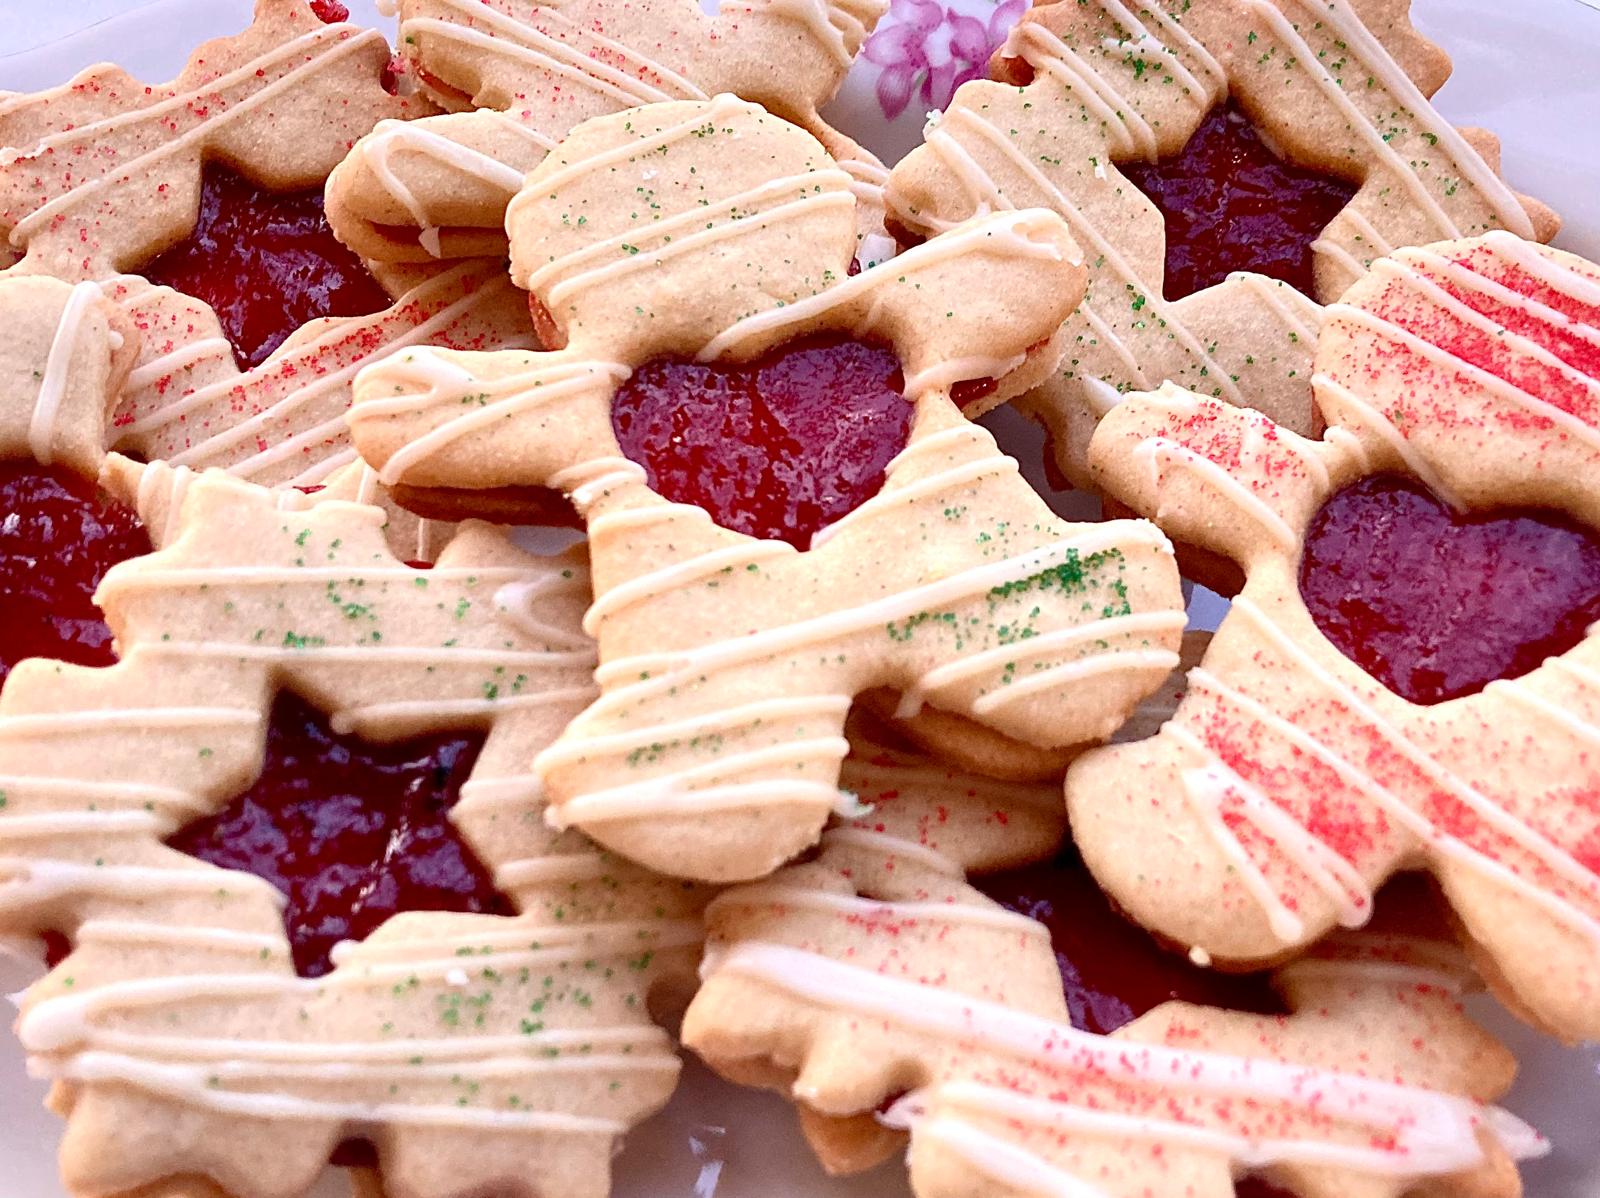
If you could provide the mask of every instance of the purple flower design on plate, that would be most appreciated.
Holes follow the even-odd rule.
[[[988,60],[1026,9],[1029,0],[1004,0],[989,12],[987,22],[938,0],[892,0],[889,12],[865,44],[861,56],[881,68],[876,85],[877,98],[884,115],[891,120],[902,114],[916,96],[928,108],[943,108],[961,84],[984,74]]]

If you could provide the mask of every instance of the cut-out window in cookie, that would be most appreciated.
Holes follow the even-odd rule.
[[[289,193],[266,191],[227,169],[213,165],[205,170],[196,225],[188,237],[137,268],[140,274],[158,286],[167,286],[203,301],[214,311],[239,365],[246,370],[257,366],[300,326],[320,317],[366,316],[389,306],[391,299],[354,254],[334,238],[324,216],[321,189]]]
[[[510,906],[447,819],[481,747],[481,738],[444,736],[378,746],[333,733],[315,711],[291,697],[278,699],[270,713],[262,775],[219,813],[185,826],[166,842],[173,848],[226,869],[238,869],[266,879],[286,897],[285,924],[297,971],[303,976],[321,976],[331,968],[333,948],[345,941],[359,941],[397,912],[438,910],[511,914]]]
[[[1082,979],[1058,973],[1049,929],[988,899],[963,876],[1005,863],[983,853],[983,830],[996,814],[1028,811],[1022,788],[920,786],[898,781],[887,827],[871,829],[872,815],[829,830],[817,859],[721,894],[710,904],[704,981],[684,1020],[684,1042],[733,1080],[777,1090],[795,1100],[810,1145],[833,1172],[859,1172],[908,1147],[912,1190],[921,1198],[1000,1192],[1031,1196],[1297,1195],[1303,1198],[1423,1190],[1513,1196],[1520,1192],[1513,1161],[1544,1146],[1524,1125],[1490,1105],[1508,1088],[1515,1066],[1509,1053],[1464,1017],[1457,997],[1473,977],[1459,951],[1420,929],[1393,928],[1334,938],[1271,979],[1276,993],[1249,996],[1266,1015],[1215,1004],[1230,988],[1213,977],[1133,950],[1158,977],[1122,992],[1139,1008],[1164,984],[1201,1001],[1163,1001],[1130,1020],[1131,1010],[1083,1012],[1121,1025],[1105,1036],[1068,1022]],[[1089,900],[1064,904],[1052,921],[1067,952],[1120,951],[1126,937],[1139,937],[1081,877],[1067,879],[1066,892]],[[929,822],[963,829],[931,848],[919,831]],[[1003,890],[1017,889],[1016,875],[995,882]]]
[[[117,664],[98,670],[35,658],[16,667],[0,699],[0,927],[9,935],[61,931],[72,951],[23,996],[19,1033],[35,1074],[68,1085],[73,1095],[61,1160],[67,1189],[119,1194],[198,1177],[239,1198],[303,1192],[347,1139],[369,1140],[380,1169],[423,1198],[515,1191],[530,1175],[554,1192],[603,1196],[617,1137],[667,1099],[680,1065],[650,1006],[691,983],[701,934],[698,893],[601,855],[578,836],[549,831],[524,764],[591,697],[594,650],[579,624],[590,593],[582,556],[533,557],[484,524],[465,524],[429,570],[407,568],[387,547],[380,508],[264,490],[213,472],[192,482],[165,548],[112,569],[99,592],[120,651]],[[488,872],[470,882],[488,906],[488,882],[516,908],[515,916],[407,909],[409,882],[449,890],[450,827]],[[347,779],[390,825],[376,828],[338,797]],[[311,894],[295,874],[309,855],[322,872],[310,885],[344,892]],[[383,866],[354,879],[338,866],[377,853]],[[218,868],[179,848],[243,867],[267,859],[259,873]],[[387,779],[375,784],[361,756],[380,762]],[[336,937],[332,970],[315,974]]]
[[[75,286],[42,277],[0,280],[0,316],[7,333],[0,350],[0,510],[6,514],[0,521],[0,684],[20,659],[48,655],[86,665],[111,662],[111,634],[91,599],[105,571],[118,561],[149,550],[149,542],[136,515],[96,487],[109,410],[137,353],[137,332],[92,283]]]
[[[1530,1019],[1574,1040],[1600,1034],[1600,780],[1593,748],[1600,719],[1600,488],[1600,268],[1503,233],[1396,252],[1332,307],[1317,352],[1316,394],[1330,429],[1321,441],[1306,440],[1257,415],[1173,388],[1128,398],[1096,431],[1090,458],[1104,487],[1182,540],[1230,556],[1247,580],[1170,722],[1151,740],[1091,752],[1072,766],[1066,784],[1076,838],[1091,868],[1121,906],[1160,935],[1230,962],[1273,959],[1340,924],[1359,925],[1372,915],[1374,889],[1395,871],[1424,865],[1437,876],[1493,986]],[[1135,852],[1159,826],[1168,851]]]
[[[923,236],[976,213],[1041,205],[1061,213],[1084,250],[1090,274],[1086,301],[1069,320],[1069,347],[1061,369],[1023,401],[1051,430],[1058,465],[1079,485],[1089,481],[1083,456],[1095,419],[1122,394],[1172,381],[1194,392],[1263,410],[1284,426],[1312,435],[1317,427],[1307,379],[1320,312],[1307,296],[1260,273],[1244,273],[1188,296],[1198,277],[1166,279],[1168,221],[1132,181],[1184,170],[1183,155],[1206,157],[1202,197],[1158,187],[1182,218],[1173,232],[1215,219],[1214,201],[1231,194],[1269,208],[1274,224],[1285,223],[1284,196],[1255,197],[1247,173],[1265,168],[1275,191],[1297,175],[1276,161],[1351,183],[1349,203],[1312,204],[1293,224],[1325,218],[1311,240],[1315,299],[1335,299],[1378,256],[1395,247],[1499,229],[1547,240],[1558,224],[1548,209],[1511,191],[1497,176],[1498,144],[1482,130],[1457,131],[1427,101],[1448,75],[1448,60],[1412,30],[1403,2],[1357,8],[1345,0],[1165,0],[1136,9],[1114,0],[1036,6],[1016,25],[994,63],[995,80],[969,83],[930,125],[923,145],[895,167],[887,193],[892,221]],[[1238,146],[1234,112],[1249,117],[1264,144],[1244,155]],[[1226,231],[1200,240],[1203,261],[1229,265]],[[1262,244],[1263,267],[1280,274],[1279,233]],[[1298,256],[1306,229],[1297,227],[1288,244]],[[1223,153],[1206,153],[1220,133]]]
[[[454,495],[470,511],[474,489],[552,484],[568,492],[589,526],[597,596],[585,622],[601,642],[601,697],[538,762],[554,817],[649,865],[689,877],[759,876],[813,841],[837,803],[843,720],[855,694],[879,686],[903,692],[905,713],[929,703],[1020,740],[1052,748],[1105,738],[1174,665],[1183,620],[1171,548],[1143,523],[1066,524],[1053,516],[983,429],[968,422],[950,396],[958,382],[980,380],[990,402],[1034,381],[1055,360],[1054,332],[1078,295],[1077,252],[1059,219],[1044,212],[1005,213],[967,223],[893,261],[851,276],[855,200],[848,180],[814,138],[729,95],[709,102],[654,105],[583,125],[535,171],[510,209],[514,270],[560,349],[541,354],[417,350],[363,372],[350,418],[357,445],[385,483]],[[810,537],[759,540],[722,527],[705,507],[663,497],[617,442],[616,426],[638,415],[615,401],[665,374],[700,374],[699,408],[724,395],[721,455],[751,455],[771,506],[800,503],[763,473],[780,457],[741,439],[746,381],[770,371],[763,412],[795,404],[828,438],[857,420],[863,395],[890,420],[866,438],[879,458],[897,421],[910,428],[903,447],[828,514],[866,498]],[[837,344],[821,358],[842,378],[859,365],[877,377],[846,404],[826,388],[772,402],[808,351],[795,345],[825,335]],[[669,442],[644,455],[657,477],[667,479],[684,446]],[[832,470],[833,458],[806,456],[781,468]]]
[[[823,121],[818,110],[835,94],[861,45],[887,6],[884,0],[812,0],[799,4],[754,0],[732,0],[709,16],[695,0],[421,0],[401,0],[399,47],[423,90],[451,113],[413,123],[389,122],[359,143],[330,186],[330,216],[341,237],[364,257],[382,262],[422,262],[506,253],[505,209],[526,174],[580,122],[637,105],[735,93],[813,132],[851,176],[858,198],[858,257],[864,266],[890,256],[895,246],[884,232],[882,186],[887,173],[873,156]]]
[[[1165,250],[1162,291],[1167,299],[1176,300],[1224,282],[1233,272],[1252,271],[1289,284],[1305,295],[1315,295],[1314,246],[1326,227],[1351,201],[1357,188],[1323,172],[1298,167],[1277,155],[1234,102],[1212,109],[1176,155],[1152,164],[1120,163],[1121,172],[1157,207],[1163,218]]]

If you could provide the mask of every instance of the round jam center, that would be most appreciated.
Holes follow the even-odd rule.
[[[1196,967],[1184,958],[1161,948],[1151,936],[1118,914],[1077,856],[1068,854],[1054,862],[977,879],[974,884],[1001,905],[1041,922],[1050,932],[1073,1026],[1106,1035],[1166,1001],[1175,999],[1208,1006],[1263,1013],[1282,1013],[1283,1007],[1262,974],[1230,975]]]
[[[0,685],[16,663],[27,657],[42,656],[99,667],[113,663],[112,636],[92,598],[107,570],[119,561],[151,551],[150,543],[134,512],[114,502],[92,482],[29,462],[0,463]]]
[[[447,818],[482,744],[478,737],[438,736],[379,746],[332,733],[323,717],[299,699],[285,695],[276,702],[269,725],[264,768],[258,780],[219,814],[184,827],[167,842],[172,848],[222,867],[249,872],[269,881],[288,898],[284,918],[297,971],[307,977],[321,976],[331,968],[330,952],[342,940],[360,940],[401,911],[513,912]]]
[[[1600,617],[1600,536],[1550,512],[1524,511],[1461,515],[1412,480],[1382,475],[1357,481],[1332,497],[1312,520],[1301,565],[1299,589],[1318,627],[1336,647],[1391,690],[1414,703],[1431,704],[1477,692],[1495,679],[1516,678],[1575,645]]]
[[[721,526],[758,538],[785,541],[805,550],[816,532],[839,519],[878,492],[890,460],[906,445],[912,406],[902,396],[903,381],[897,357],[885,348],[842,338],[797,341],[751,363],[734,365],[660,360],[637,369],[613,400],[611,421],[625,454],[646,468],[652,488],[670,500],[702,506]]]
[[[335,239],[327,223],[320,190],[281,194],[265,191],[224,168],[213,164],[205,171],[197,223],[190,237],[162,253],[139,271],[151,280],[205,300],[215,311],[241,369],[258,365],[298,327],[314,318],[368,315],[388,307],[391,301],[355,255]]]
[[[1167,244],[1164,296],[1174,300],[1218,283],[1235,271],[1252,271],[1283,280],[1309,296],[1314,294],[1312,242],[1355,194],[1355,185],[1292,165],[1274,154],[1245,115],[1231,102],[1211,112],[1178,156],[1151,165],[1119,164],[1119,169],[1155,204],[1165,219]]]

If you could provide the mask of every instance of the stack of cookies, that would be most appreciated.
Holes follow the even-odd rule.
[[[887,7],[876,0],[746,0],[706,17],[688,0],[398,0],[398,53],[328,0],[259,0],[248,30],[200,47],[167,85],[96,66],[56,90],[0,99],[0,311],[0,935],[45,949],[50,969],[21,996],[17,1035],[64,1122],[63,1186],[84,1198],[300,1198],[336,1163],[358,1193],[396,1198],[604,1198],[622,1138],[671,1099],[685,1047],[730,1082],[785,1094],[823,1167],[850,1174],[903,1158],[917,1198],[1508,1197],[1522,1193],[1518,1164],[1551,1146],[1500,1105],[1517,1063],[1460,1005],[1485,986],[1525,1022],[1564,1041],[1600,1039],[1600,267],[1548,246],[1556,217],[1500,180],[1494,138],[1447,124],[1428,102],[1450,68],[1396,0],[1063,0],[1033,7],[892,170],[819,116]],[[1045,426],[1050,474],[1100,497],[1103,520],[1062,519],[977,417],[1011,404]],[[1194,583],[1233,600],[1215,635],[1188,629]]]

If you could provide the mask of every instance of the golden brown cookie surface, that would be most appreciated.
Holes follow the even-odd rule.
[[[531,290],[565,348],[545,354],[406,353],[362,374],[351,419],[357,446],[385,482],[469,488],[551,483],[567,491],[589,525],[598,598],[586,621],[602,643],[601,698],[538,763],[556,818],[653,867],[710,879],[759,876],[812,841],[836,802],[842,724],[853,694],[880,685],[907,693],[906,710],[927,702],[1048,748],[1103,738],[1171,668],[1183,619],[1168,546],[1137,522],[1071,526],[1054,519],[983,430],[966,422],[948,396],[963,379],[995,379],[999,396],[1036,378],[1054,356],[1048,339],[1077,295],[1076,250],[1057,217],[1030,211],[977,219],[891,262],[848,277],[854,242],[851,181],[809,135],[742,101],[723,96],[711,102],[656,105],[586,124],[534,171],[511,209],[514,276]],[[656,358],[745,362],[819,332],[890,346],[900,365],[910,433],[875,497],[815,535],[809,549],[729,532],[698,506],[664,499],[617,443],[610,404],[617,385]],[[618,189],[643,196],[638,207],[615,204]]]
[[[1076,838],[1103,885],[1145,925],[1223,960],[1271,960],[1298,949],[1336,923],[1361,924],[1371,913],[1373,888],[1395,871],[1424,864],[1436,874],[1497,990],[1532,1020],[1571,1039],[1593,1037],[1600,969],[1600,879],[1592,856],[1597,627],[1582,619],[1584,563],[1599,556],[1600,495],[1592,484],[1600,457],[1600,385],[1595,368],[1600,273],[1590,262],[1500,233],[1401,252],[1381,260],[1330,314],[1318,351],[1315,387],[1331,428],[1320,442],[1300,438],[1261,416],[1175,389],[1128,398],[1096,433],[1090,457],[1106,488],[1183,539],[1226,554],[1245,567],[1247,583],[1190,682],[1175,717],[1152,740],[1088,753],[1067,774]],[[1559,569],[1547,566],[1530,545],[1557,545]],[[1359,523],[1319,533],[1343,506]],[[1393,563],[1387,579],[1362,577],[1371,560]],[[1382,662],[1364,656],[1367,637],[1383,637]],[[1149,853],[1151,820],[1159,822],[1160,851]],[[1479,613],[1452,625],[1451,611]]]

